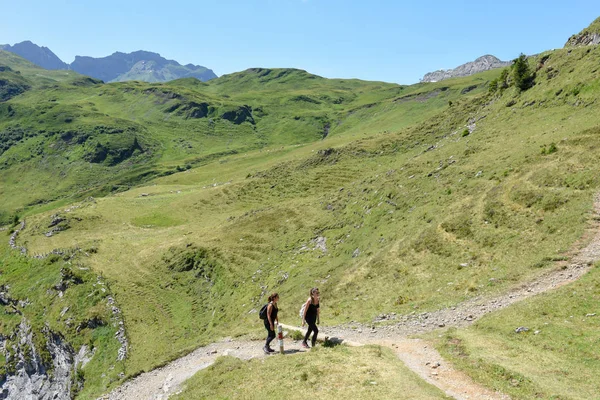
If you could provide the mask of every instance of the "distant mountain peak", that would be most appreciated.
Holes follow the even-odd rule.
[[[138,80],[150,82],[163,82],[183,78],[193,77],[202,81],[206,81],[218,77],[213,71],[203,66],[190,64],[182,65],[176,61],[166,59],[158,53],[142,50],[126,53],[117,51],[108,56],[99,58],[84,56],[76,56],[74,61],[70,65],[63,62],[47,47],[39,46],[27,40],[13,46],[7,45],[0,45],[0,50],[5,50],[16,54],[41,67],[49,70],[70,69],[85,75],[108,82],[115,81]]]
[[[505,67],[511,65],[511,62],[503,61],[492,55],[488,54],[477,58],[476,60],[461,65],[453,69],[433,71],[425,74],[421,81],[424,82],[435,82],[455,77],[469,76],[479,72],[486,71],[492,69]]]
[[[173,60],[169,60],[156,53],[143,50],[139,50],[129,53],[116,52],[108,56],[100,58],[77,56],[70,67],[79,73],[101,79],[106,82],[117,81],[138,80],[150,82],[160,82],[189,77],[194,77],[202,81],[206,81],[217,77],[212,70],[202,66],[190,64],[184,66]],[[153,62],[151,69],[146,63]]]
[[[14,53],[43,68],[53,70],[68,69],[68,64],[65,63],[48,48],[43,46],[39,46],[28,40],[12,45],[1,45],[0,49]]]

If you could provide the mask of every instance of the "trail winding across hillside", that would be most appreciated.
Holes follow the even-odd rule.
[[[514,303],[557,288],[576,280],[589,271],[591,265],[600,259],[600,193],[595,198],[592,218],[589,227],[575,248],[568,262],[557,262],[555,267],[531,281],[522,283],[500,295],[492,297],[477,297],[453,307],[432,312],[403,316],[385,326],[353,323],[335,327],[322,327],[321,337],[337,338],[340,343],[351,345],[377,344],[391,348],[407,366],[425,380],[439,388],[449,396],[459,400],[474,399],[502,400],[510,398],[502,393],[494,392],[476,383],[465,374],[453,368],[451,364],[443,360],[433,346],[421,339],[410,339],[411,335],[429,332],[444,327],[466,327],[486,314],[506,307]],[[200,370],[211,365],[218,356],[229,355],[245,359],[265,356],[261,350],[262,342],[225,339],[201,348],[162,367],[134,378],[100,399],[105,400],[132,400],[162,400],[181,390],[183,382]],[[286,350],[290,353],[301,351],[299,343],[286,340]],[[288,330],[295,327],[284,325]],[[585,243],[585,247],[578,246]]]

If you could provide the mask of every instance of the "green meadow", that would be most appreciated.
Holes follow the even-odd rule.
[[[535,77],[533,87],[519,92],[508,75],[507,88],[490,92],[488,83],[501,77],[501,69],[436,83],[406,86],[355,80],[330,80],[292,69],[252,69],[203,83],[189,78],[162,84],[131,82],[105,84],[66,72],[41,71],[14,56],[0,51],[0,64],[11,68],[0,75],[15,84],[9,99],[0,104],[0,132],[4,146],[0,155],[0,216],[5,226],[1,276],[14,298],[32,303],[18,309],[40,332],[47,323],[77,347],[85,343],[99,348],[92,362],[81,370],[79,398],[94,398],[125,379],[151,369],[220,337],[242,335],[262,328],[256,312],[271,292],[280,293],[281,322],[297,323],[297,311],[310,287],[319,286],[323,297],[322,324],[334,325],[351,321],[369,322],[382,313],[406,314],[450,307],[475,296],[495,295],[541,274],[570,253],[590,222],[593,199],[600,186],[600,103],[599,46],[548,51],[526,60]],[[438,344],[445,354],[480,382],[521,398],[584,398],[596,388],[588,375],[600,365],[591,350],[596,342],[591,322],[579,323],[595,293],[595,272],[574,285],[491,315],[469,329],[447,332]],[[375,375],[393,366],[398,371],[378,378],[383,384],[355,388],[364,397],[385,397],[417,385],[427,399],[440,395],[403,370],[389,354],[373,356],[376,350],[335,348],[283,360],[244,362],[225,358],[193,379],[189,396],[234,396],[221,383],[232,371],[249,386],[273,368],[294,369],[295,363],[344,363],[363,356]],[[80,250],[75,257],[57,256],[41,261],[21,257],[5,245],[18,219],[28,224],[16,241],[32,255],[48,253],[54,249]],[[106,298],[110,293],[120,308],[130,346],[124,362],[115,362],[118,345]],[[83,276],[58,299],[50,300],[51,287],[59,282],[66,267]],[[531,325],[551,324],[538,335],[510,335],[519,318]],[[0,334],[9,337],[21,320],[18,313],[2,315]],[[82,333],[68,319],[85,322],[95,319],[103,323]],[[311,385],[311,374],[295,378],[289,388]],[[572,324],[562,325],[564,311],[574,306]],[[542,361],[515,360],[516,354],[540,355]],[[259,392],[264,395],[279,393],[277,381]],[[338,398],[349,393],[341,386],[327,385]],[[47,235],[57,217],[63,219],[60,231]],[[369,379],[364,370],[356,370],[358,385]],[[340,371],[330,371],[325,379],[338,382]],[[105,291],[94,296],[98,279],[105,283]],[[575,368],[583,354],[590,368]],[[6,375],[15,366],[0,359]],[[117,366],[104,376],[98,372],[110,364]],[[395,382],[394,373],[407,377],[405,382]],[[537,342],[552,332],[553,342]],[[549,372],[551,362],[560,363]]]
[[[545,294],[484,318],[468,329],[447,331],[442,338],[436,338],[442,354],[479,381],[519,399],[595,399],[600,391],[600,384],[596,378],[600,370],[597,348],[600,343],[598,309],[600,281],[598,266],[589,273],[577,282],[550,293]],[[519,326],[530,330],[520,333],[515,331]]]

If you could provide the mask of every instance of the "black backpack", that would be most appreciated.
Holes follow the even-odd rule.
[[[263,320],[266,320],[267,318],[267,311],[269,303],[268,303],[264,305],[259,312],[259,318]]]

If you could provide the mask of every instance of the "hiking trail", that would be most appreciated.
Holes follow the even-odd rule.
[[[555,266],[528,282],[521,283],[502,294],[489,297],[479,296],[452,307],[431,312],[402,316],[387,325],[351,323],[333,327],[320,327],[319,338],[328,337],[340,343],[355,346],[374,344],[391,348],[407,367],[429,383],[439,388],[449,396],[458,400],[476,399],[493,400],[511,399],[507,395],[493,391],[478,384],[465,374],[457,370],[439,354],[431,344],[422,339],[414,339],[409,336],[447,327],[466,327],[487,314],[504,308],[514,303],[557,288],[572,282],[583,276],[600,257],[600,194],[596,194],[589,226],[582,238],[575,244],[568,261],[556,262]],[[219,355],[228,355],[244,359],[267,357],[262,351],[263,342],[225,339],[201,348],[160,368],[137,376],[110,393],[99,398],[103,400],[162,400],[181,390],[184,382],[198,371],[211,365]],[[285,339],[286,353],[301,352],[300,343]],[[301,329],[289,325],[281,324],[287,329]]]

